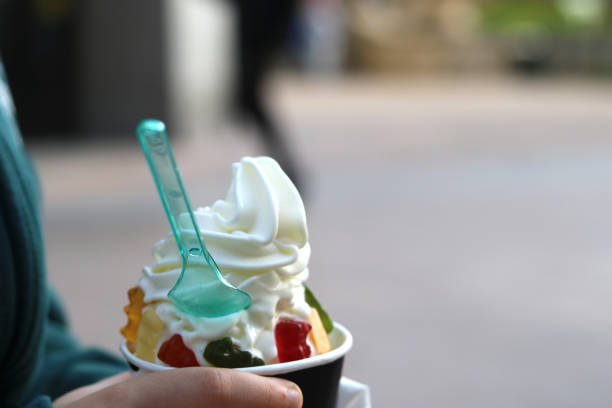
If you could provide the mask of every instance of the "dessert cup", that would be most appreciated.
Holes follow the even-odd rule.
[[[304,408],[335,408],[336,404],[340,379],[342,375],[342,369],[345,355],[351,349],[353,341],[351,333],[341,324],[334,322],[334,329],[329,334],[329,338],[332,348],[331,352],[300,360],[254,367],[238,368],[236,370],[244,371],[266,376],[270,376],[287,379],[297,384],[302,391],[304,398]],[[120,350],[130,365],[132,376],[137,376],[149,373],[174,369],[174,367],[164,366],[139,359],[130,352],[124,339],[121,343]]]

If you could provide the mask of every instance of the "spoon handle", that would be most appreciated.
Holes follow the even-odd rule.
[[[151,171],[173,233],[177,243],[183,262],[187,262],[189,257],[205,257],[207,261],[212,260],[205,247],[199,233],[199,229],[192,212],[186,192],[169,143],[164,123],[160,121],[149,119],[141,122],[137,130],[137,134]]]

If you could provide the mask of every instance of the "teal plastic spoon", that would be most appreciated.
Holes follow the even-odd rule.
[[[181,276],[167,295],[177,307],[186,313],[199,317],[220,317],[248,308],[251,304],[251,299],[248,294],[234,287],[224,279],[217,265],[205,246],[194,216],[169,143],[164,122],[149,119],[141,122],[137,130],[137,134],[152,174],[183,261]]]

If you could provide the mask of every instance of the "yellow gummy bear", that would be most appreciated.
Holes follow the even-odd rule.
[[[129,305],[124,307],[124,311],[128,317],[128,321],[126,325],[120,329],[121,334],[125,337],[128,343],[136,344],[137,333],[142,312],[142,309],[147,305],[144,301],[144,292],[140,287],[136,286],[128,290]]]
[[[154,308],[150,307],[143,313],[137,335],[135,356],[139,358],[150,362],[155,363],[155,349],[164,330],[164,324],[156,313]]]

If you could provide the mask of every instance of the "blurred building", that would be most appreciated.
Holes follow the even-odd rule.
[[[201,118],[218,108],[219,93],[225,90],[229,50],[222,47],[229,44],[229,17],[222,0],[103,0],[0,0],[0,50],[14,97],[19,121],[26,140],[33,137],[99,135],[104,137],[131,134],[139,120],[145,117],[156,117],[172,123],[188,124],[184,116],[187,111],[190,118]]]
[[[228,106],[233,68],[234,17],[228,0],[0,0],[0,48],[14,96],[20,122],[26,138],[36,134],[110,135],[131,133],[142,117],[157,117],[169,122],[178,133],[197,133],[223,116]],[[346,68],[373,73],[470,73],[497,70],[530,73],[570,72],[591,75],[612,73],[612,0],[303,0],[302,12],[294,24],[294,56],[300,69],[311,72],[343,72]]]
[[[427,1],[405,0],[378,1],[374,0],[349,0],[347,4],[350,38],[350,64],[358,69],[395,72],[468,69],[473,65],[488,65],[492,63],[477,34],[479,21],[477,2],[466,0],[433,0]]]
[[[510,68],[524,72],[551,71],[592,73],[612,71],[612,2],[607,0],[433,0],[347,0],[350,32],[350,61],[353,66],[361,70],[406,72],[421,71],[459,71]]]
[[[76,23],[76,11],[74,2],[69,0],[59,1],[0,0],[0,51],[12,90],[22,128],[26,133],[44,131],[55,132],[76,130],[77,91],[75,78],[77,74]]]

